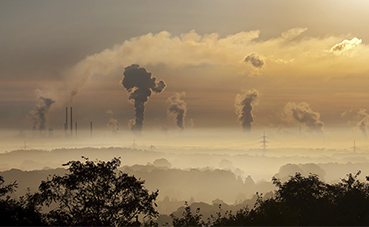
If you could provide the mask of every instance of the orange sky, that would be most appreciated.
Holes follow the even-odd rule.
[[[0,75],[0,122],[3,128],[32,129],[32,118],[28,115],[35,107],[39,96],[55,100],[46,115],[48,128],[63,129],[65,106],[70,104],[70,94],[72,90],[79,91],[74,99],[75,119],[79,121],[82,128],[92,120],[101,128],[105,128],[110,117],[116,118],[122,129],[128,129],[128,121],[134,117],[133,105],[128,99],[129,95],[120,83],[125,67],[134,64],[138,64],[168,85],[162,94],[152,95],[146,104],[144,128],[176,128],[174,118],[167,116],[168,98],[177,93],[186,92],[184,99],[187,105],[186,127],[240,127],[235,110],[235,98],[245,90],[256,89],[259,93],[259,101],[253,104],[253,127],[278,128],[302,126],[306,131],[314,131],[313,126],[322,121],[324,130],[336,127],[358,127],[359,122],[369,126],[369,115],[359,114],[360,109],[369,109],[369,65],[369,35],[365,27],[369,17],[366,11],[369,6],[366,0],[344,1],[340,0],[330,1],[264,1],[186,1],[182,2],[162,1],[164,3],[111,1],[108,5],[95,1],[57,2],[34,1],[30,2],[1,1],[0,25],[4,35],[0,43],[2,61]],[[293,111],[306,114],[303,120],[294,118]],[[107,114],[106,110],[111,110],[113,114]]]

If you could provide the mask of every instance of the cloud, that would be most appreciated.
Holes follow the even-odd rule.
[[[264,64],[264,61],[260,58],[254,53],[252,53],[245,58],[245,62],[249,62],[251,63],[253,67],[258,68],[262,68]]]
[[[307,28],[293,28],[276,37],[266,40],[258,40],[260,30],[241,32],[222,37],[216,33],[198,35],[194,30],[176,36],[164,31],[154,34],[150,33],[126,40],[120,44],[97,53],[86,57],[64,73],[65,81],[65,86],[58,90],[59,97],[55,97],[43,93],[43,97],[51,97],[59,103],[66,102],[72,102],[75,97],[91,79],[93,75],[102,76],[107,76],[119,71],[123,67],[128,65],[137,64],[144,66],[152,66],[163,65],[174,69],[197,66],[207,66],[221,70],[225,76],[234,75],[253,75],[257,69],[263,68],[262,74],[273,76],[310,76],[325,77],[352,74],[368,74],[367,61],[369,50],[365,45],[360,45],[364,48],[357,49],[359,58],[350,56],[342,55],[340,59],[332,58],[331,52],[338,54],[343,53],[361,43],[361,39],[343,40],[345,36],[325,37],[304,37],[300,39],[294,39],[302,34]],[[252,69],[244,66],[246,58],[253,65]],[[210,73],[203,73],[203,77],[209,77]],[[253,55],[245,56],[245,53],[258,53]],[[259,56],[263,56],[262,60]],[[174,77],[177,75],[169,75]]]
[[[112,115],[113,115],[113,111],[109,109],[105,111],[107,112],[105,113]]]
[[[167,110],[168,116],[173,116],[176,122],[176,124],[179,128],[183,130],[185,126],[185,120],[187,109],[187,105],[183,99],[185,96],[185,92],[181,92],[183,93],[176,93],[172,96],[167,99],[167,102],[169,102],[169,105]]]
[[[235,111],[238,117],[238,121],[240,122],[242,126],[244,131],[249,131],[251,128],[251,124],[254,120],[254,116],[252,110],[253,110],[253,106],[257,104],[259,99],[259,93],[257,90],[253,89],[251,90],[244,90],[243,93],[239,94],[236,95],[235,104],[236,111],[235,109]]]
[[[314,112],[311,108],[310,105],[304,102],[297,103],[291,102],[289,102],[285,105],[284,110],[284,117],[289,118],[285,120],[287,120],[291,119],[299,124],[307,127],[308,131],[317,132],[323,132],[324,123],[320,120],[320,115],[318,112]]]
[[[288,41],[293,39],[299,36],[304,32],[308,29],[307,28],[303,28],[297,27],[299,28],[294,28],[282,33],[281,36],[282,39]]]
[[[338,55],[340,55],[356,47],[362,43],[362,40],[355,37],[356,38],[354,38],[350,40],[344,40],[341,42],[333,46],[330,50],[332,52]]]

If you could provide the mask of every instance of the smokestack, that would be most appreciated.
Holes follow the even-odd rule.
[[[90,123],[90,136],[92,139],[92,120]]]
[[[66,107],[66,116],[65,127],[65,131],[69,130],[68,129],[68,107]]]
[[[77,122],[75,122],[75,137],[77,137]]]
[[[72,107],[70,107],[70,136],[73,137],[73,118]]]

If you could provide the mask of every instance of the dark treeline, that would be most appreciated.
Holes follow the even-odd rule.
[[[144,187],[145,182],[118,169],[121,163],[119,159],[114,158],[110,161],[91,161],[85,157],[85,162],[71,161],[65,164],[68,168],[64,175],[55,174],[42,181],[37,192],[28,192],[23,196],[15,198],[10,195],[17,189],[17,182],[5,183],[4,177],[0,177],[0,215],[1,225],[24,225],[101,226],[130,226],[144,225],[157,226],[159,214],[156,208],[156,201],[159,191],[150,192]],[[369,225],[369,183],[358,180],[359,172],[355,175],[349,174],[338,183],[329,184],[320,180],[318,176],[311,174],[305,177],[298,172],[285,181],[275,178],[271,179],[277,189],[273,195],[265,196],[257,194],[253,206],[245,206],[233,212],[228,210],[221,200],[212,203],[219,203],[217,214],[207,218],[203,216],[205,206],[196,207],[200,203],[193,203],[191,207],[186,203],[184,207],[176,212],[171,214],[166,224],[170,226],[221,226],[276,225]]]

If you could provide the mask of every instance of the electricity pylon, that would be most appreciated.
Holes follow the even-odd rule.
[[[267,143],[270,141],[267,141],[267,136],[265,134],[265,130],[264,133],[262,137],[261,136],[262,140],[263,141],[260,141],[262,144],[263,151],[266,151],[267,147]]]

